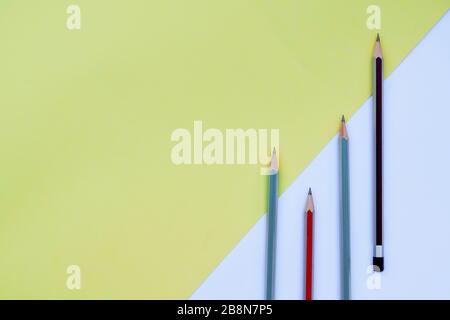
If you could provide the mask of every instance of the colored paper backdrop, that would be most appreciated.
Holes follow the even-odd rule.
[[[336,132],[340,115],[353,113],[370,95],[370,58],[376,31],[367,29],[367,6],[377,3],[382,11],[382,36],[386,59],[386,76],[392,71],[449,7],[449,1],[330,1],[206,1],[143,1],[67,1],[45,0],[39,2],[3,0],[0,6],[1,71],[0,76],[1,98],[0,137],[2,154],[0,160],[0,250],[2,265],[0,276],[0,298],[188,298],[265,211],[265,177],[259,174],[260,165],[174,165],[170,157],[172,146],[171,133],[178,128],[192,129],[194,120],[201,120],[206,128],[216,128],[223,131],[229,128],[280,129],[282,191],[286,188]],[[66,29],[67,6],[75,2],[81,8],[81,30]],[[66,269],[69,265],[79,265],[82,273],[82,290],[68,290]]]

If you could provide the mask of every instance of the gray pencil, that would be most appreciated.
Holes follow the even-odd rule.
[[[269,184],[268,203],[267,226],[267,247],[266,284],[266,299],[271,301],[274,297],[275,269],[276,245],[276,226],[277,212],[278,190],[278,165],[275,147],[273,150],[269,174]]]

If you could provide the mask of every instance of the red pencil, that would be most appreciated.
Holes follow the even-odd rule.
[[[308,194],[307,199],[306,211],[305,209],[306,215],[306,255],[305,278],[305,300],[312,300],[313,275],[313,218],[314,208],[312,194],[310,187]]]

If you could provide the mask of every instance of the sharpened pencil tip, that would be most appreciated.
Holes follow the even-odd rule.
[[[270,166],[271,169],[274,170],[278,170],[278,163],[277,159],[276,150],[274,146],[273,150]]]
[[[382,54],[381,45],[379,34],[377,34],[377,39],[375,43],[374,52],[374,58],[382,58]]]
[[[312,195],[312,192],[310,187],[308,193],[310,195]]]
[[[346,139],[348,139],[348,135],[346,125],[345,118],[343,114],[341,122],[340,134],[341,138]]]

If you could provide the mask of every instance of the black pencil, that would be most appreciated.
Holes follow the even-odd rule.
[[[383,59],[379,35],[377,37],[374,51],[373,64],[374,71],[373,72],[374,77],[373,86],[373,103],[375,110],[375,121],[376,175],[376,216],[375,222],[376,226],[375,235],[375,244],[373,261],[374,271],[380,272],[384,270],[383,239],[382,225],[383,219],[383,183],[383,158],[382,154],[383,148],[383,134],[382,127],[383,123],[382,119],[383,115]]]

